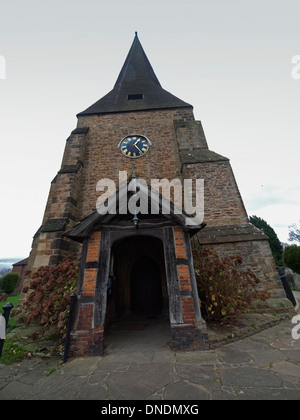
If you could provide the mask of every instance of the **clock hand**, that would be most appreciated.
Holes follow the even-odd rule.
[[[136,144],[132,145],[135,147],[141,152],[141,150]]]

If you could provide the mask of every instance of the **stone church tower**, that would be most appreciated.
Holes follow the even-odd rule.
[[[194,119],[192,106],[163,89],[156,76],[136,34],[133,43],[113,89],[101,99],[78,115],[78,124],[67,140],[61,167],[52,182],[42,225],[35,235],[28,265],[30,271],[44,265],[55,265],[65,256],[75,255],[81,262],[77,293],[78,299],[71,341],[72,354],[102,354],[106,326],[116,318],[130,313],[159,314],[165,310],[169,316],[174,348],[208,348],[206,325],[201,315],[192,258],[192,246],[199,243],[215,248],[221,255],[240,254],[244,259],[245,265],[255,271],[267,290],[278,287],[278,279],[266,236],[250,224],[228,158],[209,150],[201,122]],[[185,179],[204,179],[204,220],[190,224],[186,213],[176,211],[173,195],[165,197],[163,192],[152,197],[150,186],[152,179],[180,180],[183,184]],[[97,200],[107,190],[101,190],[99,180],[109,180],[117,186],[112,192],[109,208],[116,211],[101,214],[96,210]],[[135,195],[130,187],[137,179],[146,181],[139,190],[140,201],[148,200],[147,211],[132,213],[126,207],[127,201]],[[164,212],[166,204],[170,204],[170,212]],[[124,182],[120,187],[120,173]]]

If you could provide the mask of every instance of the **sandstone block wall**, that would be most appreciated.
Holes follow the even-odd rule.
[[[233,252],[243,254],[248,266],[257,271],[262,279],[267,282],[276,279],[271,253],[263,243],[259,244],[259,240],[266,241],[265,237],[255,236],[255,244],[250,230],[242,239],[239,235],[224,234],[231,236],[231,241],[220,238],[220,232],[215,231],[212,235],[209,230],[218,227],[250,228],[246,211],[228,158],[209,150],[201,123],[194,120],[192,108],[184,108],[83,116],[78,117],[78,125],[67,140],[61,167],[51,184],[49,195],[41,227],[35,236],[27,268],[33,270],[42,265],[57,264],[62,257],[72,255],[79,260],[82,246],[64,236],[66,231],[95,210],[99,194],[96,190],[97,182],[104,178],[113,179],[118,187],[119,171],[126,171],[129,178],[134,170],[136,176],[143,179],[150,185],[151,179],[204,179],[204,198],[205,222],[207,226],[200,235],[200,243],[217,247],[222,252],[226,253],[230,246]],[[121,139],[130,134],[142,134],[149,138],[152,143],[150,151],[141,159],[128,159],[123,156],[118,146]],[[260,252],[264,257],[257,258]]]

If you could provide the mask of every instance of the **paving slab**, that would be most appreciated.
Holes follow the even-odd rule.
[[[270,387],[275,388],[283,388],[283,380],[280,376],[270,372],[269,370],[258,369],[257,367],[231,367],[229,368],[223,368],[219,369],[219,373],[221,380],[222,384],[229,386],[241,387],[260,388],[266,388]]]
[[[178,400],[182,401],[203,400],[210,400],[210,393],[205,387],[193,384],[188,381],[185,380],[173,383],[166,386],[164,393],[164,400]]]
[[[291,333],[293,326],[290,321],[283,321],[280,325],[271,327],[251,336],[205,352],[197,351],[192,352],[174,351],[169,348],[169,337],[160,333],[158,341],[151,340],[151,347],[145,338],[145,330],[141,336],[136,331],[126,342],[126,335],[113,335],[107,346],[107,351],[104,357],[70,358],[66,364],[62,365],[60,360],[53,358],[46,360],[35,357],[10,366],[0,365],[0,400],[96,400],[105,402],[121,400],[135,401],[240,400],[300,400],[300,340],[293,339]]]

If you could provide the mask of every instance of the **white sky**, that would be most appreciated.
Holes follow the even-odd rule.
[[[300,79],[292,78],[292,58],[300,53],[300,4],[299,0],[151,0],[0,0],[0,65],[6,62],[6,79],[1,79],[4,70],[0,68],[0,137],[1,145],[0,184],[0,258],[15,257],[25,258],[30,252],[32,237],[41,224],[51,181],[59,170],[66,139],[77,124],[76,115],[112,90],[137,30],[140,40],[162,86],[171,93],[194,106],[195,119],[202,121],[210,149],[230,159],[248,214],[264,218],[275,230],[282,241],[287,242],[288,225],[299,222],[300,194],[299,162],[300,152]]]

